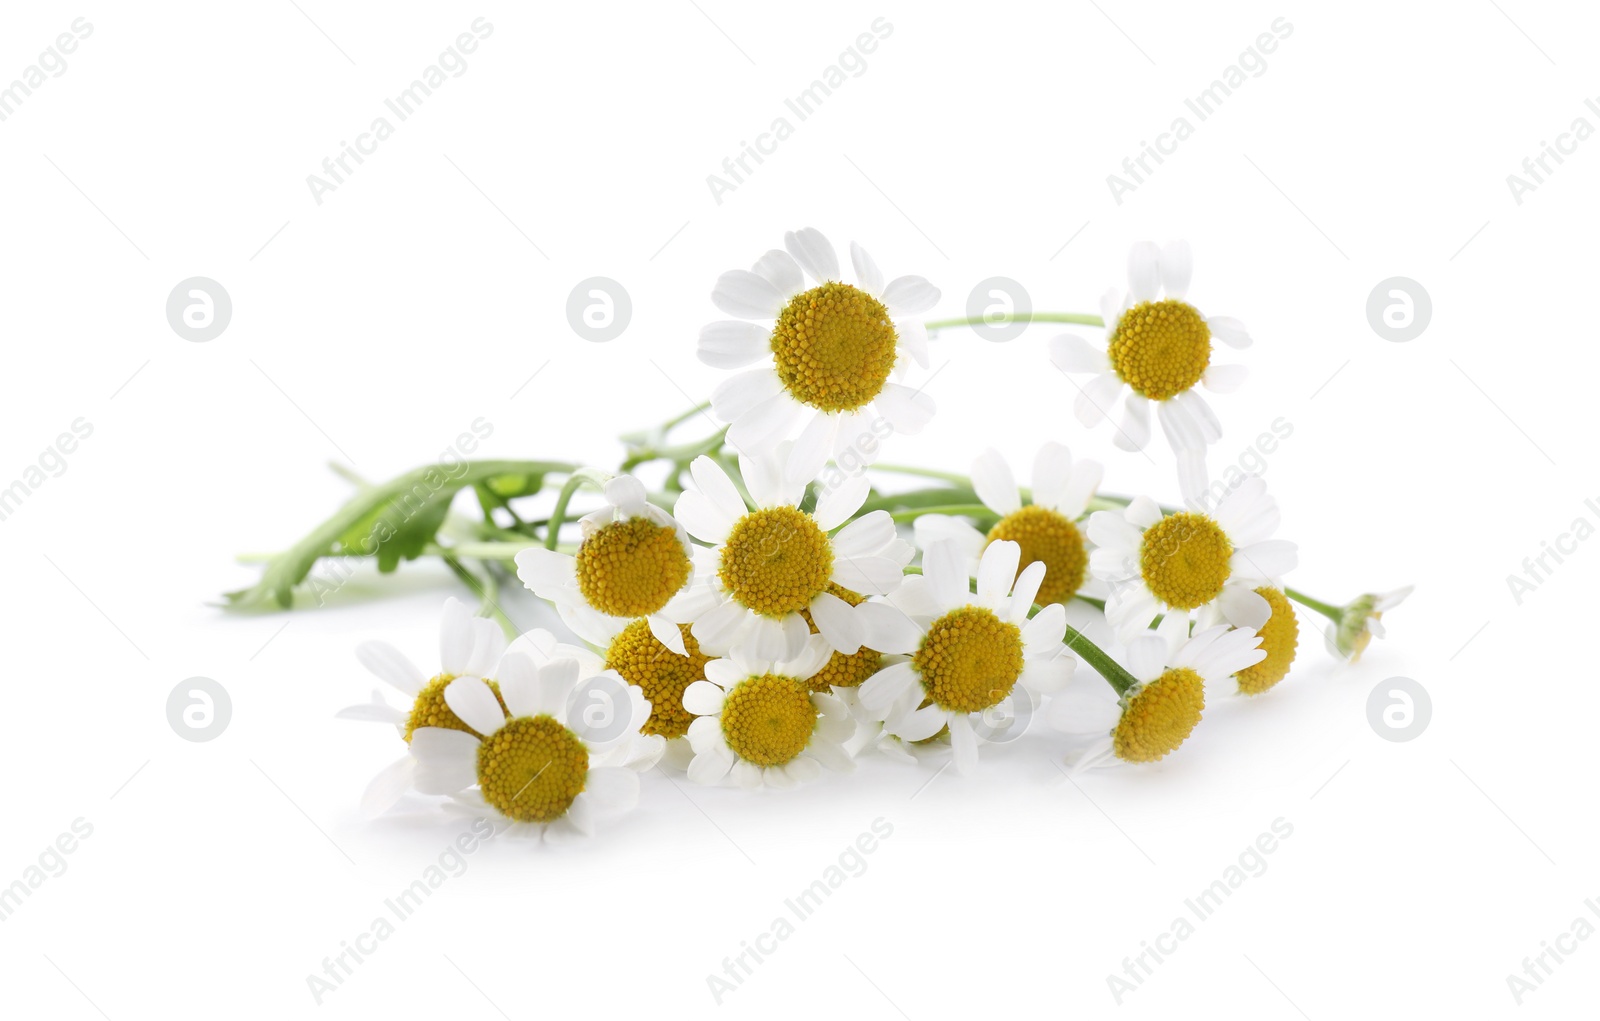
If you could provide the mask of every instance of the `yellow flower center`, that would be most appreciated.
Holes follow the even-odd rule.
[[[1117,757],[1130,762],[1156,762],[1176,749],[1186,740],[1200,720],[1204,706],[1204,687],[1202,678],[1194,670],[1177,668],[1168,671],[1125,698],[1122,716],[1112,733],[1114,750]]]
[[[1218,596],[1231,573],[1232,544],[1219,525],[1203,514],[1181,512],[1167,516],[1144,532],[1140,553],[1140,573],[1153,595],[1166,606],[1182,610],[1190,610],[1206,604]]]
[[[808,746],[819,716],[804,683],[790,677],[766,673],[740,681],[726,696],[720,718],[723,735],[730,749],[742,759],[763,767],[781,766],[793,760]]]
[[[846,411],[860,408],[877,398],[896,361],[897,335],[885,306],[867,293],[844,283],[828,282],[794,296],[778,316],[771,341],[777,372],[788,393],[800,402],[825,411]]]
[[[1067,601],[1082,585],[1088,558],[1083,539],[1076,525],[1062,513],[1030,504],[1002,518],[988,533],[988,542],[1007,540],[1017,542],[1021,548],[1018,574],[1033,562],[1045,563],[1046,573],[1037,595],[1037,602],[1041,605]]]
[[[444,690],[453,679],[454,675],[442,674],[430,680],[416,697],[405,727],[403,737],[409,743],[414,730],[423,727],[434,727],[461,731],[482,737],[457,716],[444,700]],[[497,683],[491,680],[487,682],[499,702],[502,712],[507,712]]]
[[[576,797],[584,790],[589,764],[588,751],[574,733],[548,715],[514,718],[479,744],[476,770],[483,798],[503,815],[519,822],[548,823],[564,815]]]
[[[779,617],[805,609],[816,595],[826,590],[833,570],[833,553],[827,536],[808,514],[787,506],[759,510],[746,515],[735,524],[721,550],[719,572],[724,586],[742,606],[764,616]]]
[[[710,657],[703,654],[688,625],[678,625],[688,656],[679,655],[659,642],[651,632],[647,620],[640,619],[632,622],[615,636],[606,653],[606,667],[617,672],[629,684],[639,686],[651,706],[651,715],[642,729],[643,733],[673,738],[684,736],[694,717],[683,708],[683,693],[690,683],[705,679],[704,668]]]
[[[823,668],[807,682],[810,690],[827,694],[832,687],[857,687],[879,671],[882,665],[882,653],[863,646],[855,654],[845,654],[835,651]],[[836,583],[830,583],[826,590],[854,607],[865,601],[865,597]],[[813,634],[820,633],[809,612],[803,609],[801,613]]]
[[[637,517],[606,524],[583,541],[576,556],[576,570],[581,594],[591,607],[611,616],[630,617],[648,616],[660,610],[687,582],[692,566],[674,528]]]
[[[1136,392],[1151,400],[1164,401],[1190,389],[1199,382],[1208,366],[1211,353],[1211,332],[1200,313],[1192,306],[1177,300],[1165,300],[1141,303],[1123,314],[1110,340],[1108,353],[1115,373]]]
[[[1263,693],[1273,687],[1287,675],[1294,660],[1297,648],[1299,629],[1295,612],[1284,593],[1273,587],[1262,587],[1255,590],[1271,605],[1271,615],[1260,631],[1261,647],[1268,654],[1264,660],[1236,674],[1240,692],[1252,695]]]
[[[931,624],[911,663],[921,677],[926,695],[945,710],[976,713],[999,703],[1010,694],[1023,669],[1023,647],[1020,629],[982,607],[968,606],[947,613]]]

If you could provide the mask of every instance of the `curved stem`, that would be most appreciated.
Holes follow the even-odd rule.
[[[591,468],[580,468],[571,473],[560,491],[546,529],[545,548],[554,551],[559,543],[560,529],[565,522],[567,507],[573,495],[581,486],[588,485],[600,490],[613,476],[609,473]]]
[[[897,522],[909,521],[926,514],[935,514],[956,515],[977,517],[981,516],[996,517],[995,513],[983,504],[949,504],[910,508],[890,513],[891,519]]]
[[[968,476],[946,471],[894,464],[876,463],[869,466],[870,470],[941,480],[955,485],[970,486],[971,482]]]
[[[1291,588],[1285,587],[1284,594],[1288,597],[1338,623],[1342,621],[1344,613],[1343,608],[1335,607]]]
[[[1100,315],[1078,313],[1032,312],[1016,316],[980,317],[964,317],[933,321],[924,323],[924,327],[930,331],[959,326],[995,325],[1016,322],[1031,323],[1035,322],[1076,324],[1103,327],[1105,323]]]
[[[1119,695],[1126,695],[1131,688],[1138,683],[1136,678],[1084,635],[1068,624],[1065,633],[1065,645],[1098,672]]]

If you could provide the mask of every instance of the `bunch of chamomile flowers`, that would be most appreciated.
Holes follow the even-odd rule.
[[[976,321],[923,322],[941,293],[921,275],[889,277],[859,244],[842,254],[816,229],[805,229],[713,285],[711,301],[726,317],[700,330],[699,358],[729,374],[703,404],[655,429],[623,437],[628,456],[615,471],[556,462],[469,462],[464,482],[480,498],[482,522],[443,522],[388,562],[439,555],[481,595],[480,610],[450,598],[439,626],[439,655],[425,664],[381,641],[358,646],[358,661],[391,689],[339,715],[394,726],[396,758],[368,784],[362,810],[382,814],[411,791],[540,838],[580,837],[638,802],[641,772],[660,767],[703,785],[786,789],[853,766],[863,756],[943,760],[965,775],[978,770],[985,746],[1015,740],[1025,728],[1074,734],[1073,769],[1154,763],[1180,750],[1200,725],[1209,698],[1263,696],[1288,675],[1302,644],[1296,605],[1324,617],[1329,651],[1346,661],[1358,658],[1407,589],[1328,604],[1288,586],[1299,559],[1264,480],[1254,475],[1211,481],[1206,456],[1223,431],[1211,401],[1243,385],[1245,368],[1213,357],[1251,346],[1240,320],[1203,312],[1189,297],[1192,263],[1187,243],[1135,245],[1124,284],[1104,296],[1099,314],[1059,313],[1028,318],[1102,326],[1104,337],[1055,336],[1048,357],[1070,381],[1075,417],[1126,451],[1146,449],[1158,424],[1171,454],[1179,505],[1102,491],[1103,466],[1050,439],[1025,466],[987,451],[964,472],[894,468],[894,478],[922,474],[926,487],[889,491],[872,463],[894,436],[919,432],[937,411],[922,389],[930,332]],[[370,507],[355,501],[341,513],[355,530],[329,545],[327,534],[268,569],[279,600],[320,558],[357,556]],[[497,581],[514,579],[552,605],[568,635],[518,629],[499,608]],[[555,498],[546,518],[523,517],[515,505],[549,487]],[[684,425],[710,419],[712,435],[678,440]]]

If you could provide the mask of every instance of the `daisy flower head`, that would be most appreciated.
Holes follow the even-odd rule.
[[[1112,289],[1101,300],[1107,340],[1104,349],[1070,333],[1051,341],[1051,359],[1058,369],[1070,376],[1089,375],[1091,380],[1081,386],[1074,413],[1085,426],[1093,427],[1104,419],[1112,419],[1117,432],[1114,442],[1124,450],[1142,450],[1150,438],[1150,404],[1155,403],[1160,424],[1179,462],[1180,485],[1186,500],[1206,488],[1205,451],[1221,434],[1220,422],[1196,387],[1201,384],[1217,393],[1229,393],[1241,385],[1247,372],[1242,365],[1212,365],[1213,339],[1238,349],[1249,346],[1252,340],[1238,319],[1204,315],[1186,299],[1192,271],[1192,254],[1186,241],[1174,241],[1159,249],[1153,242],[1136,243],[1129,254],[1127,293]],[[1115,421],[1116,404],[1126,398],[1120,424]]]
[[[451,596],[444,604],[440,627],[440,669],[430,674],[414,664],[406,655],[390,643],[376,640],[361,643],[356,650],[357,659],[367,670],[406,697],[407,704],[397,707],[376,690],[369,702],[345,708],[335,715],[341,718],[393,725],[403,740],[409,743],[417,729],[433,727],[472,733],[472,728],[452,711],[443,697],[447,685],[459,677],[484,678],[491,674],[508,645],[502,631],[493,621],[473,615],[461,601]],[[387,811],[413,786],[415,760],[406,753],[380,772],[367,787],[361,802],[362,813],[370,818]]]
[[[580,519],[581,543],[575,555],[533,546],[516,555],[517,572],[524,585],[540,597],[553,602],[565,622],[578,632],[643,618],[660,641],[680,654],[686,653],[677,624],[689,622],[702,607],[693,586],[695,550],[683,528],[666,511],[650,503],[644,486],[633,476],[619,475],[604,483],[605,507]]]
[[[731,270],[720,276],[711,296],[717,307],[735,319],[711,323],[701,330],[698,349],[701,360],[712,367],[744,370],[724,381],[711,396],[713,413],[729,424],[728,441],[738,451],[759,455],[785,439],[794,440],[785,473],[808,481],[880,416],[898,433],[916,434],[934,414],[934,404],[923,392],[890,380],[905,354],[927,368],[927,334],[918,317],[936,304],[941,293],[921,276],[902,276],[888,281],[869,254],[858,243],[850,245],[855,284],[842,282],[838,257],[831,243],[814,227],[786,233],[784,250],[770,250],[749,270]]]
[[[1077,771],[1117,761],[1138,763],[1155,762],[1176,750],[1188,738],[1200,721],[1205,707],[1205,688],[1260,662],[1267,654],[1258,647],[1259,637],[1250,629],[1231,629],[1221,624],[1190,635],[1189,621],[1183,615],[1167,615],[1158,627],[1132,640],[1127,647],[1127,668],[1136,681],[1119,699],[1120,716],[1113,729],[1078,761]]]
[[[1111,587],[1105,611],[1121,642],[1128,643],[1161,614],[1194,617],[1201,628],[1222,622],[1256,631],[1268,622],[1272,605],[1256,589],[1296,567],[1297,547],[1291,542],[1271,538],[1281,520],[1278,509],[1259,476],[1249,476],[1218,503],[1213,514],[1185,511],[1166,514],[1147,496],[1134,499],[1123,512],[1099,511],[1091,515],[1087,533],[1096,547],[1089,560],[1092,573]]]
[[[637,736],[651,709],[641,694],[608,671],[580,681],[579,661],[562,657],[539,667],[531,655],[510,654],[500,662],[499,697],[481,678],[461,677],[446,686],[445,697],[453,712],[473,729],[465,731],[434,727],[420,728],[413,733],[411,750],[416,759],[416,787],[424,793],[453,796],[458,804],[472,814],[501,820],[512,834],[557,837],[592,834],[596,816],[624,812],[637,804],[641,763],[635,756]],[[608,705],[612,711],[596,713],[595,704]]]
[[[979,741],[997,729],[993,710],[1010,698],[1018,685],[1033,695],[1056,691],[1070,680],[1076,662],[1062,647],[1067,612],[1061,604],[1051,604],[1029,619],[1035,596],[1046,575],[1046,565],[1039,561],[1018,572],[1022,548],[1015,541],[1001,540],[990,544],[981,555],[975,594],[969,587],[969,571],[958,543],[937,541],[924,552],[922,577],[912,578],[891,602],[867,602],[865,641],[884,652],[904,655],[862,685],[859,696],[862,707],[883,719],[886,732],[910,742],[928,739],[948,727],[957,771],[968,774],[976,764]]]
[[[874,511],[849,521],[868,496],[869,480],[858,476],[822,493],[810,513],[799,508],[807,484],[784,474],[779,466],[783,447],[770,458],[739,457],[742,478],[756,509],[749,509],[732,479],[716,461],[701,455],[690,466],[697,489],[682,493],[674,511],[693,536],[714,546],[715,567],[704,585],[715,606],[695,618],[691,631],[703,647],[720,652],[742,644],[750,657],[773,661],[798,659],[815,627],[834,651],[854,655],[863,644],[858,608],[836,593],[885,594],[899,585],[914,550],[897,536],[893,521],[886,511]]]
[[[917,543],[923,549],[940,540],[956,541],[969,562],[974,575],[982,552],[995,541],[1012,540],[1021,546],[1020,570],[1040,561],[1047,569],[1036,599],[1041,604],[1064,602],[1080,590],[1087,576],[1088,550],[1076,520],[1082,517],[1101,481],[1103,469],[1099,463],[1087,460],[1075,462],[1069,448],[1050,441],[1041,447],[1033,463],[1031,500],[1025,504],[1011,469],[999,452],[990,449],[976,459],[971,470],[972,485],[982,503],[1001,518],[986,534],[960,518],[934,514],[920,516],[915,523]]]
[[[813,690],[809,682],[834,651],[820,635],[813,635],[795,658],[775,661],[752,656],[737,648],[707,664],[707,679],[691,684],[684,697],[684,707],[696,716],[687,733],[695,755],[687,770],[691,781],[709,785],[729,783],[749,790],[765,786],[787,788],[817,777],[824,767],[840,772],[853,769],[853,762],[842,746],[855,734],[855,722],[846,704],[832,695]]]
[[[1403,602],[1413,591],[1413,586],[1406,587],[1381,594],[1365,594],[1344,607],[1340,621],[1326,634],[1328,649],[1335,655],[1352,663],[1357,663],[1374,638],[1382,638],[1386,634],[1382,619],[1384,613]]]
[[[1271,585],[1263,585],[1254,590],[1269,604],[1270,612],[1267,621],[1257,630],[1264,658],[1258,663],[1237,672],[1235,676],[1240,694],[1259,695],[1274,687],[1288,675],[1298,650],[1299,624],[1295,609],[1281,588]]]
[[[682,706],[683,693],[691,683],[705,678],[704,668],[710,657],[693,635],[690,624],[675,624],[684,650],[679,652],[659,640],[645,617],[629,621],[597,615],[575,617],[569,623],[578,636],[599,652],[562,645],[534,651],[536,663],[563,656],[579,658],[582,678],[606,669],[614,672],[630,685],[638,688],[651,706],[651,714],[641,728],[642,734],[666,741],[665,756],[677,766],[687,765],[687,754],[682,741],[693,718]],[[515,651],[528,636],[512,646]]]

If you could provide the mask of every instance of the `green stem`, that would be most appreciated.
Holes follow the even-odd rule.
[[[1289,598],[1323,615],[1336,623],[1342,622],[1344,613],[1343,608],[1333,606],[1291,588],[1285,587],[1284,594]]]
[[[956,485],[971,487],[970,477],[956,473],[905,465],[876,463],[870,466],[870,470],[941,480]]]
[[[1067,624],[1065,634],[1065,645],[1104,678],[1120,696],[1125,695],[1138,681],[1132,674],[1075,628]]]
[[[498,584],[491,571],[486,578],[480,578],[464,566],[456,556],[444,553],[442,559],[457,577],[480,597],[480,614],[493,617],[501,626],[508,639],[514,639],[521,634],[520,628],[514,623],[500,606],[498,600]]]
[[[565,522],[567,507],[573,495],[581,486],[588,485],[597,489],[602,489],[605,483],[614,477],[609,473],[593,468],[580,468],[571,473],[560,491],[546,529],[545,543],[546,549],[555,550],[559,543],[560,529]]]
[[[995,517],[995,513],[983,504],[948,504],[913,508],[892,512],[889,517],[897,522],[909,521],[926,514],[939,514],[978,517]]]
[[[932,321],[924,323],[924,327],[930,331],[959,326],[983,326],[1017,322],[1028,323],[1039,322],[1076,324],[1103,327],[1105,322],[1099,315],[1078,313],[1032,312],[1017,316],[987,317],[966,317]]]

